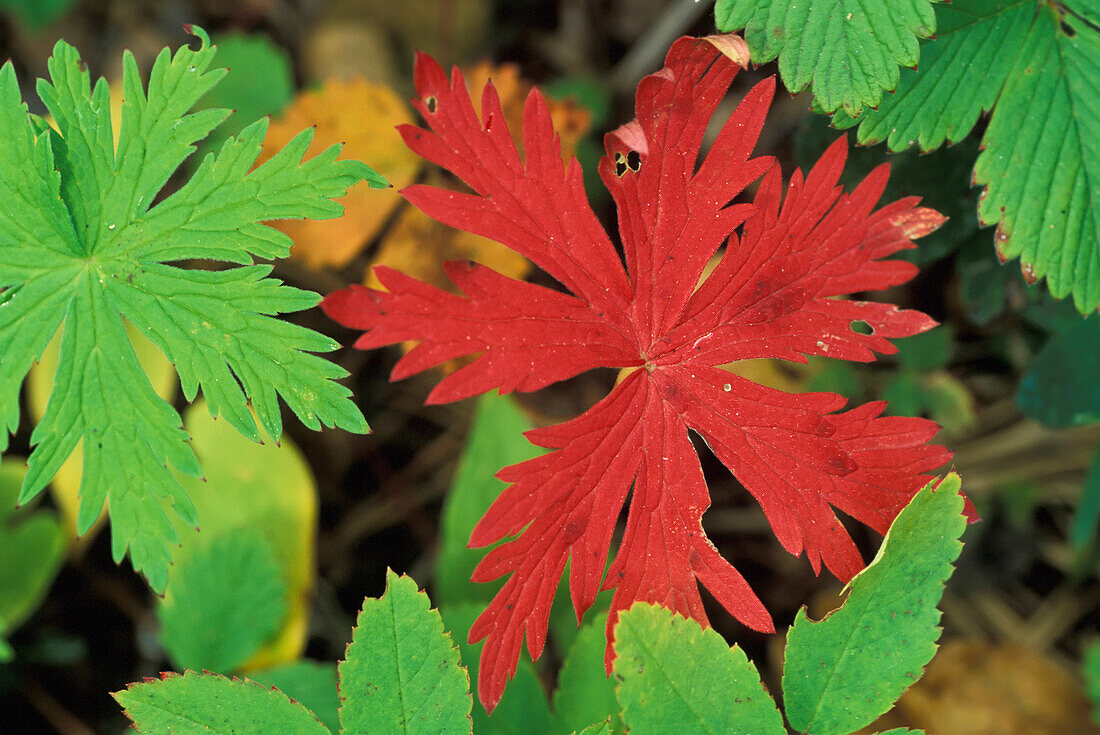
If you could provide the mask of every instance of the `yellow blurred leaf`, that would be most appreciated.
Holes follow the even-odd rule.
[[[511,277],[521,279],[529,272],[531,265],[528,260],[497,242],[465,232],[455,230],[431,219],[411,206],[404,209],[380,245],[371,264],[386,265],[443,289],[454,290],[442,267],[443,262],[451,260],[473,260]],[[383,289],[371,269],[365,282],[370,288]]]
[[[212,419],[204,402],[199,400],[184,411],[184,425],[192,437],[192,445],[206,474],[205,480],[177,475],[197,509],[200,531],[177,523],[182,545],[173,554],[174,564],[191,551],[201,533],[207,539],[247,531],[263,536],[273,548],[287,587],[287,613],[281,632],[241,666],[242,671],[298,660],[305,646],[308,623],[309,600],[315,576],[315,542],[318,508],[317,493],[314,478],[300,450],[284,435],[280,445],[265,438],[265,444],[258,444],[246,438],[225,421]],[[170,595],[172,582],[171,577],[167,588]]]
[[[894,710],[860,733],[880,732],[888,728],[903,726],[922,729],[932,735],[1067,735],[1098,735],[1100,728],[1089,722],[1090,705],[1079,682],[1041,650],[1014,644],[992,644],[978,641],[954,640],[943,644],[921,680],[902,696]]]
[[[394,188],[373,191],[365,181],[351,188],[346,196],[336,200],[346,208],[341,218],[326,220],[281,220],[270,223],[294,239],[293,255],[315,268],[343,266],[353,259],[377,234],[400,200],[397,191],[411,183],[420,167],[420,159],[405,146],[394,126],[413,122],[408,106],[389,87],[360,79],[352,81],[332,79],[316,91],[303,92],[270,124],[260,161],[266,160],[306,127],[315,126],[315,135],[305,157],[312,157],[334,143],[346,143],[339,159],[356,159],[365,162],[389,180]]]

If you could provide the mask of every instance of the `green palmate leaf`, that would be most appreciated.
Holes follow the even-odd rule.
[[[1094,311],[1100,303],[1100,236],[1094,214],[1100,202],[1100,29],[1081,12],[1088,4],[1071,0],[1064,3],[1036,3],[1031,0],[960,0],[936,7],[937,40],[922,45],[920,70],[903,72],[897,92],[861,118],[857,141],[867,144],[884,140],[893,151],[917,144],[925,151],[967,136],[984,110],[993,110],[974,172],[974,182],[988,186],[978,206],[982,224],[997,225],[995,243],[1002,259],[1020,257],[1028,280],[1046,277],[1051,293],[1060,298],[1071,292],[1081,312]],[[842,127],[855,121],[837,120]]]
[[[934,481],[920,491],[894,521],[874,562],[849,583],[850,594],[842,607],[820,622],[810,622],[803,607],[788,633],[783,679],[784,699],[788,721],[797,731],[811,735],[843,735],[863,727],[888,710],[904,690],[917,680],[934,654],[940,633],[938,605],[944,584],[961,549],[960,536],[966,524],[958,475],[951,474],[933,489]]]
[[[113,525],[112,552],[117,561],[129,550],[134,568],[145,573],[154,589],[162,592],[167,580],[168,548],[177,538],[161,503],[167,501],[188,524],[195,525],[195,509],[166,466],[197,476],[201,472],[175,410],[154,392],[124,331],[124,319],[145,334],[175,365],[188,401],[202,388],[211,410],[251,438],[259,438],[249,405],[270,437],[281,436],[279,396],[307,426],[333,425],[359,432],[368,428],[346,389],[333,381],[345,372],[313,353],[333,350],[338,345],[329,338],[273,317],[315,306],[320,297],[267,278],[271,267],[249,265],[255,259],[287,256],[291,241],[262,221],[290,217],[335,218],[343,209],[332,200],[372,172],[362,163],[336,160],[336,147],[301,162],[312,133],[304,132],[264,164],[252,170],[266,127],[262,120],[203,160],[192,179],[159,202],[160,190],[194,148],[227,114],[221,110],[188,111],[224,74],[210,68],[215,50],[204,40],[198,50],[163,51],[154,63],[146,93],[133,56],[124,56],[123,103],[117,149],[113,142],[108,85],[101,78],[94,87],[75,49],[59,41],[49,62],[50,81],[39,80],[38,93],[58,126],[55,132],[26,110],[10,62],[0,70],[0,299],[0,452],[19,423],[19,389],[27,370],[63,323],[59,363],[46,413],[36,428],[20,502],[37,495],[79,443],[84,448],[79,530],[87,530],[108,500]],[[217,271],[184,270],[169,263],[190,259],[222,260],[244,266]]]
[[[931,0],[809,0],[795,4],[784,0],[718,0],[715,11],[717,27],[724,32],[744,29],[752,60],[759,64],[779,57],[780,74],[789,90],[796,93],[811,84],[815,99],[826,112],[832,112],[842,107],[851,114],[858,114],[864,106],[877,107],[885,90],[893,90],[899,82],[899,65],[916,67],[920,54],[918,39],[932,36],[936,31],[936,19]]]
[[[543,688],[530,660],[525,657],[519,660],[515,675],[498,704],[489,716],[481,706],[472,708],[473,731],[478,735],[527,735],[531,733],[546,733],[552,731],[553,721]],[[484,603],[466,603],[439,608],[445,625],[459,646],[462,661],[466,665],[471,679],[476,680],[480,664],[479,658],[483,643],[473,644],[468,643],[468,635],[471,625],[484,609]]]
[[[350,733],[367,732],[436,735],[471,732],[469,680],[459,661],[459,653],[444,629],[439,613],[431,609],[427,595],[420,593],[414,580],[389,571],[386,592],[380,599],[366,599],[345,658],[339,666],[340,716],[342,731]]]
[[[275,687],[310,710],[330,731],[335,732],[339,730],[337,679],[336,664],[303,660],[258,671],[249,672],[248,678],[263,685]]]
[[[284,598],[285,588],[279,565],[268,542],[254,533],[244,533],[215,537],[196,546],[174,569],[165,598],[158,611],[162,627],[161,639],[177,669],[231,673],[277,631],[286,611]]]
[[[1036,357],[1021,380],[1017,395],[1017,402],[1024,414],[1053,428],[1063,428],[1082,425],[1100,421],[1100,318],[1094,316],[1077,323],[1068,330],[1054,334]]]
[[[758,672],[740,648],[732,648],[713,630],[703,630],[696,621],[684,619],[667,610],[642,603],[636,603],[622,614],[615,628],[615,650],[614,675],[619,681],[617,693],[625,723],[632,735],[665,734],[783,735],[786,731],[779,711],[762,686]]]
[[[271,733],[283,735],[327,735],[328,731],[310,712],[281,692],[246,680],[228,679],[217,675],[186,672],[182,675],[167,674],[161,679],[150,679],[113,694],[133,723],[137,732],[152,735],[208,735],[213,732],[225,735],[257,735]]]
[[[468,549],[470,535],[474,527],[506,485],[493,476],[502,468],[533,457],[540,451],[525,438],[523,433],[533,427],[511,397],[488,394],[480,398],[468,440],[442,511],[441,545],[436,568],[434,598],[441,606],[471,601],[486,602],[492,598],[499,585],[474,584],[469,581],[473,571],[484,555],[484,549]]]
[[[5,631],[5,625],[14,628],[34,611],[50,587],[59,569],[66,550],[66,540],[64,532],[54,513],[47,510],[14,509],[24,474],[23,468],[9,464],[0,468],[0,565],[0,622],[0,632]]]
[[[604,662],[606,611],[595,616],[581,627],[566,656],[558,676],[558,687],[553,696],[554,718],[553,732],[565,735],[583,727],[585,723],[604,720],[608,722],[609,732],[624,732],[616,699],[614,686],[607,674]]]

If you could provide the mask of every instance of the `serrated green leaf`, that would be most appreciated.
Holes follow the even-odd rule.
[[[66,537],[55,514],[48,510],[14,509],[25,470],[10,461],[17,458],[9,458],[9,462],[0,468],[0,587],[0,632],[17,626],[36,609],[58,573],[66,550]]]
[[[195,546],[174,568],[165,598],[158,608],[161,629],[160,638],[176,668],[227,674],[232,672],[278,630],[286,612],[285,587],[280,568],[269,543],[255,533],[242,532],[236,534],[211,537]]]
[[[543,688],[529,658],[524,655],[518,662],[516,673],[491,715],[487,715],[482,706],[472,707],[473,731],[478,735],[522,735],[551,732],[552,718]],[[468,640],[469,628],[484,609],[483,603],[467,603],[439,607],[446,628],[459,646],[462,660],[468,670],[470,680],[476,681],[480,664],[479,657],[484,643],[470,644]]]
[[[936,6],[936,40],[921,43],[919,69],[903,70],[895,93],[885,97],[877,110],[868,110],[851,124],[860,123],[857,142],[868,145],[886,140],[890,150],[899,151],[917,144],[922,151],[934,150],[945,142],[954,143],[966,138],[982,113],[992,109],[1017,58],[1035,13],[1035,3],[1030,0],[959,0]]]
[[[1048,8],[1040,8],[1002,93],[982,142],[986,149],[979,157],[974,170],[974,182],[988,186],[978,208],[984,225],[998,224],[994,242],[1003,259],[1020,258],[1029,281],[1045,277],[1051,293],[1059,299],[1071,293],[1079,310],[1086,314],[1100,307],[1100,237],[1095,214],[1100,208],[1100,30],[1068,14],[1059,22]],[[1070,37],[1062,28],[1074,30]]]
[[[892,151],[917,144],[925,151],[967,136],[983,111],[993,110],[974,172],[973,182],[987,186],[979,204],[979,215],[984,225],[998,225],[994,243],[1003,259],[1021,258],[1028,280],[1046,277],[1050,290],[1058,299],[1072,293],[1079,310],[1085,314],[1100,306],[1100,236],[1094,214],[1100,202],[1100,29],[1075,10],[1077,3],[1035,3],[1030,0],[961,0],[936,7],[938,39],[921,45],[922,66],[916,72],[903,71],[896,94],[884,98],[878,110],[865,112],[856,139],[866,144],[885,140]]]
[[[884,91],[896,89],[899,79],[899,65],[916,66],[920,55],[918,39],[932,36],[936,31],[936,17],[930,0],[808,0],[799,4],[781,0],[717,0],[715,15],[718,28],[725,33],[742,29],[754,63],[760,64],[778,57],[780,73],[788,89],[796,93],[811,85],[815,100],[829,113],[843,107],[849,114],[858,115],[864,106],[878,107]]]
[[[620,682],[616,691],[625,724],[632,735],[664,735],[671,732],[682,735],[722,733],[726,735],[782,735],[786,732],[780,713],[762,685],[759,674],[739,647],[731,647],[713,630],[703,630],[696,621],[684,619],[665,609],[638,602],[621,614],[615,629],[615,648],[614,675]]]
[[[225,110],[188,111],[222,77],[222,70],[209,70],[214,51],[198,29],[201,48],[161,52],[153,66],[146,94],[132,56],[124,57],[124,98],[116,151],[110,115],[110,95],[104,79],[93,85],[75,49],[59,41],[49,62],[50,81],[39,80],[38,93],[57,124],[56,132],[26,112],[10,63],[0,73],[0,246],[0,452],[19,423],[19,389],[29,367],[64,322],[54,389],[42,419],[35,429],[21,503],[40,492],[79,443],[84,451],[78,527],[87,531],[107,502],[112,520],[112,553],[117,562],[129,551],[132,564],[160,592],[167,582],[168,548],[179,540],[164,510],[169,505],[189,526],[195,523],[195,509],[167,467],[197,476],[201,472],[175,410],[153,391],[123,327],[123,319],[138,328],[174,363],[189,401],[201,387],[211,408],[249,437],[259,437],[249,404],[270,437],[281,435],[279,396],[309,428],[332,425],[359,432],[368,429],[348,390],[333,381],[345,372],[313,353],[336,349],[332,340],[274,317],[314,306],[320,297],[267,279],[271,266],[249,266],[254,257],[277,258],[289,253],[289,239],[260,223],[274,218],[338,216],[342,210],[333,200],[371,173],[365,164],[336,160],[337,148],[300,162],[310,137],[308,130],[263,165],[253,169],[266,123],[257,123],[205,159],[194,176],[178,191],[154,204],[161,189],[198,142],[224,119]],[[216,271],[184,270],[168,263],[191,259],[221,260],[246,266]]]
[[[471,733],[469,678],[460,665],[458,650],[445,632],[439,612],[431,610],[427,595],[419,591],[414,580],[388,571],[386,591],[382,598],[365,600],[344,661],[339,664],[341,731],[351,733],[367,732],[436,735],[447,733]]]
[[[1054,334],[1032,362],[1031,366],[1021,379],[1016,398],[1017,403],[1024,414],[1053,428],[1064,428],[1100,422],[1100,318],[1094,316],[1077,323],[1067,331]]]
[[[558,686],[553,695],[553,703],[555,724],[553,732],[565,735],[583,727],[583,723],[604,720],[609,721],[609,732],[623,732],[614,686],[607,674],[604,661],[606,642],[605,631],[607,612],[603,610],[580,628],[565,658],[558,676]]]
[[[336,664],[302,660],[287,664],[257,671],[249,672],[248,678],[266,686],[273,686],[307,708],[333,733],[339,730],[337,675]]]
[[[310,712],[281,692],[247,680],[228,679],[218,675],[186,672],[182,675],[166,674],[161,680],[151,679],[113,694],[133,723],[136,731],[150,735],[207,735],[214,733],[225,735],[258,735],[262,733],[278,733],[282,735],[327,735],[328,731]]]
[[[810,735],[844,735],[865,726],[890,708],[900,695],[919,678],[935,652],[940,631],[938,603],[962,546],[958,539],[966,525],[958,475],[950,474],[938,484],[930,482],[895,519],[874,561],[849,583],[849,595],[843,606],[818,623],[810,620],[802,607],[788,633],[782,686],[788,722],[798,731]]]
[[[536,456],[540,451],[523,436],[532,426],[511,397],[491,393],[480,397],[467,442],[442,511],[441,548],[437,559],[433,597],[440,606],[447,606],[465,602],[488,602],[500,585],[474,584],[470,581],[473,570],[485,555],[485,550],[467,548],[472,529],[506,485],[494,476],[502,468]]]

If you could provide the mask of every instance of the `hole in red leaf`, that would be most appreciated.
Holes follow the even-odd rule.
[[[437,101],[434,96],[430,96],[424,99],[426,108],[429,113],[435,113],[437,109]]]
[[[620,177],[624,175],[628,169],[626,159],[621,151],[615,153],[615,174]]]
[[[640,154],[636,151],[631,150],[626,157],[626,164],[630,170],[637,172],[640,170],[641,164]]]
[[[853,320],[849,326],[852,331],[858,334],[869,336],[874,334],[874,328],[867,322],[860,320]]]

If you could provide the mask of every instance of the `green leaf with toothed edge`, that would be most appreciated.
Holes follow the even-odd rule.
[[[460,665],[459,652],[445,631],[439,612],[431,609],[428,598],[411,578],[387,571],[386,593],[380,598],[365,600],[344,661],[339,665],[340,717],[342,731],[347,733],[388,732],[416,735],[468,734],[472,732],[470,713],[472,706],[467,673]]]
[[[290,240],[262,222],[283,217],[338,217],[343,210],[334,200],[356,182],[376,175],[363,163],[336,160],[337,147],[302,162],[312,132],[305,132],[255,170],[267,122],[255,123],[204,160],[188,182],[161,201],[156,198],[170,177],[227,113],[222,110],[188,111],[223,75],[209,68],[215,53],[203,31],[195,29],[201,47],[162,51],[151,68],[147,92],[131,54],[124,55],[121,123],[116,149],[110,116],[110,95],[104,79],[93,85],[75,48],[59,41],[49,62],[50,81],[39,80],[38,94],[57,124],[56,132],[26,110],[10,62],[0,70],[0,355],[0,452],[20,421],[19,393],[26,371],[61,327],[59,365],[45,414],[35,429],[20,503],[38,494],[79,443],[84,451],[78,530],[88,529],[106,502],[112,521],[112,553],[117,562],[127,554],[158,593],[167,585],[168,547],[178,540],[164,509],[169,505],[189,525],[195,525],[195,508],[168,468],[196,476],[202,474],[176,411],[153,391],[124,329],[124,320],[140,330],[175,366],[188,401],[202,389],[211,411],[254,440],[259,436],[249,405],[270,437],[281,436],[279,397],[311,429],[327,424],[363,433],[368,427],[346,388],[335,382],[345,371],[315,354],[337,348],[333,340],[275,317],[315,306],[320,297],[267,278],[272,267],[252,265],[254,258],[274,259],[289,254]],[[193,259],[221,260],[242,266],[215,271],[185,270],[170,263]]]
[[[1028,281],[1046,278],[1050,290],[1058,299],[1072,294],[1078,309],[1085,314],[1100,307],[1100,232],[1094,215],[1100,205],[1100,31],[1088,2],[1036,3],[1031,0],[958,0],[936,7],[938,39],[922,44],[919,70],[903,71],[896,94],[884,98],[877,111],[866,111],[858,121],[839,113],[833,119],[838,128],[860,123],[857,140],[865,145],[885,140],[895,152],[915,144],[925,151],[966,137],[984,111],[993,110],[972,178],[986,187],[977,207],[983,225],[997,225],[994,243],[1003,260],[1019,258]]]
[[[663,608],[638,602],[622,613],[615,627],[615,646],[614,675],[619,682],[616,691],[625,724],[632,735],[663,735],[667,733],[682,735],[721,733],[729,735],[782,735],[786,732],[779,711],[761,683],[760,675],[740,647],[731,648],[713,629],[703,630],[696,621],[683,618]]]
[[[841,108],[857,116],[863,108],[879,106],[884,91],[893,90],[898,84],[900,66],[915,67],[920,57],[918,38],[928,38],[936,32],[936,17],[931,0],[806,0],[797,4],[785,0],[718,0],[715,9],[716,24],[722,32],[743,30],[753,63],[760,64],[779,57],[780,76],[793,94],[810,85],[817,103],[829,113]]]
[[[782,683],[787,719],[796,731],[810,735],[844,735],[869,724],[892,706],[899,696],[923,675],[923,668],[932,659],[940,633],[938,604],[962,545],[958,540],[966,526],[959,477],[952,473],[937,484],[933,481],[915,495],[894,521],[874,561],[848,583],[849,594],[843,605],[820,622],[810,621],[803,607],[788,632]]]
[[[256,735],[271,733],[283,735],[328,735],[328,730],[307,709],[278,690],[246,680],[230,679],[214,674],[199,674],[189,671],[182,675],[166,674],[160,679],[148,679],[112,695],[122,706],[137,732],[152,735],[208,735],[213,732],[225,735]]]

